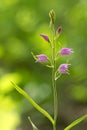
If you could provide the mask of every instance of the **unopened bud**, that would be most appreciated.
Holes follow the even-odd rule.
[[[53,25],[55,20],[55,13],[53,9],[49,12],[50,22],[50,24]]]
[[[40,35],[45,41],[50,42],[49,37],[48,36],[44,34],[40,34]]]
[[[62,31],[62,26],[59,26],[56,32],[56,34],[60,34]]]

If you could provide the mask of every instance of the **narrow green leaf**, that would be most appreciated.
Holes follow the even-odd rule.
[[[73,122],[68,126],[63,130],[69,130],[80,123],[81,122],[87,118],[87,114],[83,116]]]
[[[52,124],[54,124],[54,121],[50,114],[38,105],[27,93],[14,83],[12,82],[11,82],[17,91],[25,97],[37,110],[49,119]]]
[[[39,130],[34,124],[29,116],[28,118],[32,126],[33,130]]]

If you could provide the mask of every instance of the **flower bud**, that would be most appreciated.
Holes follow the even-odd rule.
[[[49,37],[48,36],[44,34],[40,34],[41,37],[48,42],[50,42]]]
[[[54,25],[55,17],[55,13],[53,9],[49,12],[50,22],[51,23],[49,24]]]
[[[48,60],[47,56],[44,54],[39,54],[41,55],[36,55],[37,60],[35,61],[38,62],[47,62]]]
[[[56,32],[56,34],[58,34],[59,35],[62,31],[62,26],[59,26]]]

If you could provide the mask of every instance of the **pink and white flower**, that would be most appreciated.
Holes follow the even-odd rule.
[[[66,64],[61,64],[58,69],[58,72],[61,74],[69,74],[69,70],[68,69],[70,65],[71,64],[68,64],[64,63]]]
[[[59,54],[64,55],[69,55],[73,53],[73,50],[70,48],[62,48],[59,52]]]
[[[38,62],[47,62],[48,60],[47,56],[44,54],[39,54],[41,55],[36,55],[37,60],[35,61]]]

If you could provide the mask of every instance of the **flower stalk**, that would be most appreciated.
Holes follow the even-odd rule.
[[[53,90],[54,106],[53,104],[54,112],[54,117],[53,117],[44,109],[31,98],[29,94],[28,94],[17,85],[15,83],[11,82],[16,90],[26,98],[29,102],[30,103],[32,104],[34,108],[44,115],[51,123],[53,127],[53,130],[57,130],[56,123],[57,123],[58,109],[58,100],[57,95],[56,80],[63,74],[69,74],[69,70],[68,69],[70,65],[71,64],[64,63],[59,65],[58,69],[56,69],[56,61],[59,57],[60,56],[73,54],[71,53],[75,52],[71,49],[73,48],[63,48],[59,51],[56,54],[56,42],[58,41],[56,41],[61,33],[62,29],[62,28],[60,25],[55,33],[55,30],[54,26],[55,18],[55,13],[52,9],[49,14],[50,18],[50,25],[52,32],[52,39],[50,40],[48,36],[44,34],[40,34],[41,37],[46,41],[50,43],[50,46],[52,50],[52,57],[51,61],[50,58],[44,54],[40,54],[35,56],[31,51],[31,53],[33,57],[35,60],[35,62],[44,63],[42,64],[46,63],[48,63],[44,65],[47,67],[52,68],[52,82]],[[79,124],[81,122],[87,118],[87,114],[83,116],[74,121],[63,130],[70,130],[75,126]],[[36,126],[32,121],[30,117],[29,116],[29,120],[33,128],[33,130],[39,130]]]
[[[53,130],[56,130],[56,127],[57,115],[58,104],[57,103],[57,94],[56,83],[56,79],[55,81],[56,77],[56,47],[55,34],[54,24],[53,22],[52,31],[52,64],[53,68],[52,69],[52,81],[53,91],[54,105],[54,119]]]

